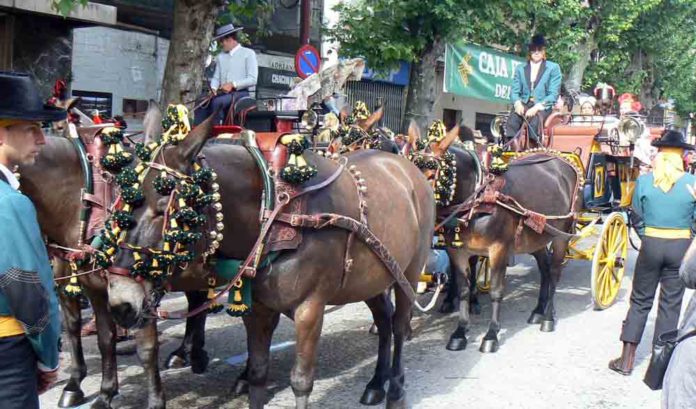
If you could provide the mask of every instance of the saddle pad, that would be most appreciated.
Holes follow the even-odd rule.
[[[294,227],[284,223],[274,223],[269,232],[264,250],[264,254],[285,250],[292,250],[297,249],[302,242],[302,229],[298,227]],[[285,206],[283,213],[290,214],[306,214],[306,200],[307,196],[300,196]],[[298,192],[301,189],[276,178],[275,183],[276,195],[286,193],[291,196]]]

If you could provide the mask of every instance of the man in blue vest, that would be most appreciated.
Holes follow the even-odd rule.
[[[546,118],[551,112],[559,97],[562,80],[560,65],[546,59],[546,41],[542,35],[535,35],[529,45],[528,64],[517,66],[514,75],[511,96],[511,101],[514,107],[507,120],[505,130],[505,136],[508,140],[516,136],[525,120],[528,125],[528,133],[531,140],[539,143],[541,135],[541,129]]]
[[[253,50],[242,46],[239,42],[238,35],[243,27],[236,27],[232,24],[227,24],[217,29],[213,40],[219,41],[222,50],[216,58],[216,66],[210,85],[212,94],[209,103],[197,109],[195,113],[194,124],[198,124],[217,111],[216,125],[223,122],[227,113],[232,105],[241,98],[250,95],[250,91],[253,92],[257,83],[258,73],[258,66],[256,54]]]
[[[620,338],[623,344],[621,356],[609,362],[610,369],[623,375],[630,375],[633,369],[637,347],[641,340],[658,287],[660,288],[659,302],[652,341],[653,345],[661,334],[677,329],[685,287],[679,276],[679,268],[692,239],[691,229],[696,216],[696,199],[691,192],[696,182],[696,177],[684,171],[683,155],[686,150],[694,150],[694,146],[686,143],[682,134],[677,131],[669,130],[651,144],[659,149],[653,163],[653,171],[638,178],[632,200],[632,209],[643,219],[645,228],[641,238],[641,246],[634,271],[629,310],[623,324]]]
[[[0,72],[0,406],[4,409],[39,409],[38,395],[46,391],[56,379],[59,364],[58,341],[60,330],[57,300],[54,290],[53,277],[46,249],[37,220],[36,211],[30,200],[18,191],[19,183],[12,171],[16,166],[32,164],[45,141],[40,125],[40,121],[58,121],[66,118],[66,111],[53,107],[44,106],[37,89],[28,76],[24,74]]]

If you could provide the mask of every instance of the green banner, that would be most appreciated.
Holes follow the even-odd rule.
[[[445,69],[444,92],[500,103],[509,103],[515,68],[519,65],[526,63],[524,59],[516,56],[499,52],[495,50],[466,43],[462,41],[455,44],[447,44],[445,56]]]

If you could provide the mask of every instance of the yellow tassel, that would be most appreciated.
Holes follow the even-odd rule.
[[[455,229],[455,233],[453,242],[452,243],[452,247],[456,248],[460,248],[463,246],[463,242],[461,241],[460,234],[459,234],[461,230],[459,226],[458,225]]]
[[[443,247],[447,244],[446,243],[443,229],[439,229],[441,230],[438,230],[438,238],[436,246]]]
[[[296,160],[297,162],[297,166],[300,167],[306,167],[307,165],[307,164],[302,155],[298,156]]]
[[[234,301],[237,302],[241,302],[242,300],[242,298],[241,291],[237,290],[235,290],[234,297]]]
[[[155,258],[153,258],[152,263],[153,264],[151,264],[153,268],[155,268],[159,267],[158,260]]]
[[[71,296],[75,296],[81,294],[81,288],[78,282],[76,274],[73,272],[70,277],[69,282],[65,287],[64,289],[65,293]]]
[[[171,246],[169,242],[165,242],[163,246],[163,251],[166,252],[170,252],[171,250]]]

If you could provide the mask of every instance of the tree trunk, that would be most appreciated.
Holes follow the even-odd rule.
[[[427,129],[432,116],[432,112],[437,93],[436,69],[438,58],[444,53],[444,42],[436,40],[431,46],[427,48],[416,62],[412,64],[406,102],[404,120],[402,124],[402,131],[407,130],[409,124],[412,119],[417,123],[421,130]]]
[[[183,103],[192,101],[201,93],[205,64],[217,16],[217,9],[223,4],[223,0],[175,0],[173,28],[166,64],[162,89],[161,104],[165,106],[170,103]]]
[[[564,82],[565,87],[568,92],[573,91],[580,93],[583,83],[584,73],[590,62],[592,52],[597,46],[595,38],[595,32],[594,30],[589,33],[588,38],[577,45],[576,49],[578,57],[571,67]]]

